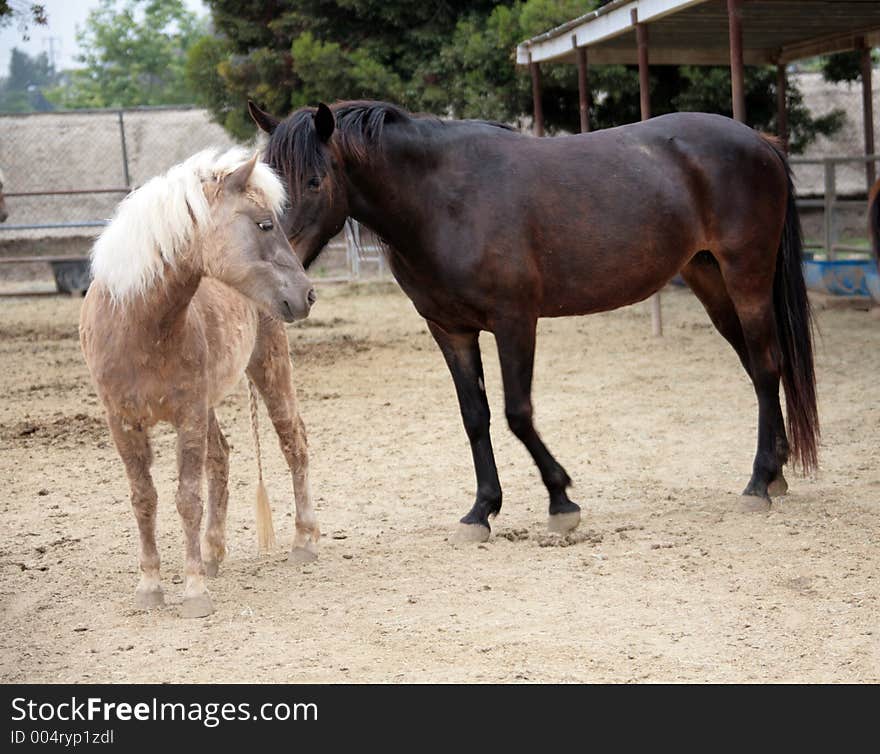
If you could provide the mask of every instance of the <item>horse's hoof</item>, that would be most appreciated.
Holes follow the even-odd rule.
[[[758,512],[768,512],[771,507],[771,500],[767,497],[759,497],[759,496],[743,494],[740,499],[738,507],[740,511],[749,513]]]
[[[203,562],[205,574],[208,578],[214,578],[218,576],[219,570],[219,561],[215,560],[207,560]]]
[[[786,495],[788,491],[788,485],[781,471],[768,486],[768,494],[772,497],[778,497]]]
[[[291,549],[289,556],[289,560],[295,564],[305,564],[313,562],[318,559],[318,555],[314,552],[306,547],[296,546]]]
[[[154,589],[146,590],[136,590],[135,595],[135,605],[137,609],[147,610],[164,607],[164,594],[161,586]]]
[[[188,597],[184,597],[181,606],[180,615],[184,618],[200,618],[208,616],[214,612],[214,608],[210,597],[207,593],[203,593]]]
[[[456,531],[450,539],[453,544],[483,543],[489,540],[490,536],[490,528],[482,524],[468,524],[460,522]]]
[[[552,533],[565,534],[577,528],[581,519],[581,513],[579,509],[575,511],[548,515],[548,531]]]

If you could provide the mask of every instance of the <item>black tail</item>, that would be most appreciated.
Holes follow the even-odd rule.
[[[869,234],[875,258],[878,265],[878,271],[880,271],[880,180],[874,186],[871,191],[869,199],[868,217],[869,223]]]
[[[795,191],[790,168],[785,154],[776,142],[769,140],[785,167],[788,178],[788,198],[784,229],[777,260],[773,294],[778,339],[782,354],[781,375],[787,404],[788,435],[791,452],[806,473],[816,468],[818,459],[818,441],[820,433],[817,405],[812,338],[812,315],[803,274],[802,263],[803,242],[800,221],[795,201]]]

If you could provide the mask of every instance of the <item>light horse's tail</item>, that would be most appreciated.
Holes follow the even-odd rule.
[[[789,163],[780,142],[774,138],[764,138],[773,147],[786,170],[788,181],[787,208],[783,233],[777,258],[773,294],[777,333],[782,353],[781,375],[786,399],[789,440],[792,454],[806,473],[816,468],[818,457],[819,426],[812,340],[812,315],[802,268],[803,246],[801,225],[797,208],[795,190]]]
[[[256,455],[258,474],[258,482],[255,506],[257,535],[259,551],[263,554],[267,553],[275,546],[275,537],[271,509],[263,477],[258,418],[257,391],[255,386],[251,379],[247,378],[249,397],[249,406],[251,427]]]

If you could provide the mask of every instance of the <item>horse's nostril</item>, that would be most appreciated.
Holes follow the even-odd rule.
[[[315,303],[316,299],[316,292],[314,288],[311,288],[307,295],[307,300],[310,307]]]

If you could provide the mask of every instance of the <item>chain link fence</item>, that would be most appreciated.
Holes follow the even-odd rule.
[[[130,191],[198,151],[209,147],[228,148],[236,142],[201,109],[192,107],[117,109],[0,115],[0,170],[3,174],[8,220],[0,225],[0,277],[25,279],[48,273],[46,262],[51,263],[58,287],[78,289],[88,281],[74,280],[70,286],[59,278],[59,269],[69,278],[72,264],[61,260],[86,259],[91,246],[119,202]],[[351,230],[332,241],[328,250],[319,258],[312,273],[326,279],[347,280],[384,273],[378,242]]]
[[[0,115],[0,162],[9,217],[0,227],[0,276],[8,278],[13,267],[21,269],[21,260],[86,257],[93,241],[121,198],[130,190],[201,149],[213,146],[225,149],[234,143],[221,127],[211,121],[206,111],[191,106]],[[865,164],[861,85],[829,84],[816,73],[792,73],[811,111],[818,116],[839,108],[847,114],[842,130],[830,138],[821,137],[793,164],[808,245],[819,254],[828,246],[833,258],[835,250],[850,253],[868,250],[865,228]],[[310,273],[318,278],[344,280],[386,274],[380,243],[365,230],[350,225],[317,260]],[[880,86],[875,92],[874,109],[880,112]],[[33,275],[35,266],[22,268],[20,275]],[[828,158],[854,157],[829,163]],[[39,266],[46,274],[45,260]]]
[[[227,147],[233,143],[220,127],[210,122],[203,111],[193,108],[150,108],[119,111],[84,111],[0,116],[0,168],[4,172],[9,218],[0,229],[0,242],[17,239],[93,237],[113,211],[116,204],[128,191],[197,151],[210,146]]]

